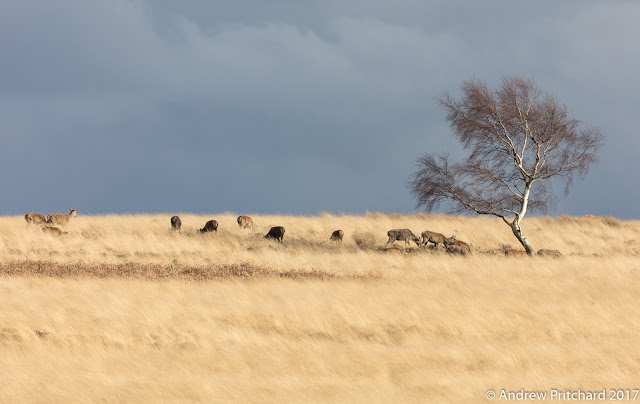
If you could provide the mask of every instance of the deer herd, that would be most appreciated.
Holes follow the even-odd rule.
[[[389,238],[387,242],[386,246],[392,245],[396,241],[404,241],[406,246],[410,246],[410,241],[414,241],[417,246],[427,247],[428,243],[433,243],[436,249],[441,243],[445,248],[446,252],[453,254],[461,255],[465,256],[471,253],[471,248],[469,244],[465,242],[456,239],[455,234],[448,238],[447,238],[442,234],[429,231],[425,231],[421,233],[421,237],[417,237],[410,229],[393,229],[386,232]],[[393,253],[397,253],[395,249]]]
[[[385,246],[385,252],[389,254],[403,254],[403,250],[394,246],[395,241],[404,241],[407,248],[412,240],[418,247],[427,247],[429,243],[434,244],[430,247],[437,249],[441,244],[447,253],[465,256],[471,254],[471,245],[461,240],[457,240],[455,234],[447,238],[443,234],[426,230],[422,232],[420,237],[416,236],[410,229],[392,229],[387,232],[388,240]],[[68,233],[52,225],[64,225],[69,223],[70,219],[77,216],[77,209],[70,209],[70,214],[50,214],[46,218],[42,215],[34,213],[25,214],[25,222],[45,226],[41,229],[46,233],[57,237]],[[284,238],[285,228],[281,226],[273,226],[263,238],[275,240],[282,243]],[[240,215],[237,219],[238,226],[243,229],[254,229],[254,222],[250,216]],[[217,233],[219,223],[215,220],[208,220],[202,229],[198,229],[198,233]],[[343,244],[344,230],[334,230],[328,239],[337,244]],[[563,255],[557,250],[548,250],[542,249],[537,252],[538,256],[558,258]],[[510,248],[503,248],[502,252],[507,256],[525,256],[527,251]],[[182,223],[179,216],[172,216],[170,220],[172,230],[181,232]]]
[[[25,215],[25,219],[28,223],[44,225],[46,226],[41,229],[46,233],[56,236],[59,236],[67,233],[56,227],[50,226],[55,224],[59,225],[63,225],[69,223],[70,219],[77,216],[77,209],[70,209],[70,214],[49,214],[46,218],[42,215],[34,213],[29,213]]]

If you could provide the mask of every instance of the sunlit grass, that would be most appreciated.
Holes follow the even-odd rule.
[[[639,318],[637,307],[637,285],[640,280],[640,223],[607,218],[531,218],[522,224],[534,248],[560,249],[565,258],[506,258],[498,252],[504,244],[517,245],[506,224],[487,218],[382,215],[299,217],[254,215],[255,231],[239,229],[233,214],[205,216],[182,215],[183,231],[171,232],[168,215],[78,217],[62,229],[69,234],[56,239],[18,217],[0,218],[0,402],[127,401],[324,401],[481,402],[487,389],[600,389],[613,386],[636,387],[640,379]],[[399,257],[383,253],[387,230],[394,228],[437,231],[473,243],[473,256],[466,258],[412,246]],[[287,228],[283,245],[262,238],[273,224]],[[219,221],[219,234],[201,235],[195,231],[211,218]],[[337,246],[328,239],[336,228],[346,231],[343,246]]]

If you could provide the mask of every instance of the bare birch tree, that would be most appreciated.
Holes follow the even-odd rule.
[[[447,113],[446,118],[467,155],[462,162],[451,162],[448,154],[435,155],[427,154],[417,160],[418,168],[410,180],[411,192],[417,200],[417,205],[431,211],[443,202],[450,202],[451,211],[457,213],[468,212],[499,217],[507,224],[530,256],[534,251],[522,231],[521,222],[528,211],[545,212],[552,201],[552,181],[557,180],[563,183],[566,196],[574,179],[584,177],[592,164],[596,162],[596,153],[605,138],[599,128],[583,126],[581,122],[569,117],[566,106],[559,105],[555,97],[537,87],[533,80],[516,77],[504,77],[498,89],[492,90],[482,81],[475,79],[462,83],[462,97],[457,99],[446,93],[436,100]]]

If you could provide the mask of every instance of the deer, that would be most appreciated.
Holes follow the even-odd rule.
[[[394,255],[402,255],[404,254],[402,250],[400,248],[396,247],[388,247],[383,251],[387,254]]]
[[[537,251],[536,255],[538,256],[545,257],[560,258],[564,255],[558,250],[542,249]]]
[[[408,229],[393,229],[386,232],[389,238],[386,246],[393,244],[397,240],[402,240],[405,242],[405,246],[410,246],[410,240],[413,240],[419,247],[420,243],[420,239]]]
[[[465,248],[469,250],[470,251],[471,246],[467,243],[460,240],[457,240],[455,235],[452,235],[452,236],[443,240],[443,244],[448,248],[451,245],[460,246]]]
[[[29,213],[25,215],[25,219],[27,223],[38,224],[43,224],[47,222],[47,219],[42,215],[34,213]]]
[[[216,220],[209,220],[202,229],[199,229],[199,232],[202,233],[213,232],[217,233],[218,223]]]
[[[436,248],[437,248],[439,244],[444,244],[445,239],[444,235],[439,233],[433,232],[427,230],[421,233],[422,239],[422,245],[425,246],[430,242],[434,244]]]
[[[285,228],[281,226],[274,226],[269,230],[268,234],[263,237],[269,239],[274,239],[280,242],[281,244],[283,241],[283,237],[285,232]]]
[[[331,234],[330,239],[332,241],[333,241],[337,244],[342,244],[344,233],[344,231],[342,230],[336,230]]]
[[[518,257],[523,257],[527,256],[527,252],[523,250],[512,248],[505,248],[504,251],[505,256]]]
[[[170,220],[171,222],[171,226],[173,230],[181,231],[181,221],[179,217],[177,216],[172,216]]]
[[[62,232],[59,228],[51,226],[46,226],[42,228],[42,231],[46,234],[48,234],[57,237],[68,234],[67,232]]]
[[[448,253],[460,255],[465,256],[469,254],[471,254],[470,248],[466,246],[460,245],[455,245],[451,244],[446,247],[446,252]]]
[[[239,215],[241,216],[238,216],[237,221],[239,226],[244,229],[249,228],[253,229],[254,228],[254,224],[252,218],[248,216],[243,215]]]
[[[46,222],[49,224],[59,224],[61,225],[69,223],[71,217],[76,217],[77,215],[77,209],[70,209],[70,213],[68,214],[48,214]]]

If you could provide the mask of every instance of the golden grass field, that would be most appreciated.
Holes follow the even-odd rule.
[[[59,238],[44,234],[39,226],[26,224],[23,217],[0,217],[0,402],[159,402],[195,401],[326,402],[484,402],[487,389],[519,390],[640,388],[640,312],[638,305],[640,278],[640,222],[603,218],[526,218],[522,228],[534,248],[560,249],[564,258],[506,258],[497,251],[504,245],[518,246],[508,227],[499,220],[438,215],[292,216],[254,216],[255,230],[240,230],[233,214],[202,216],[181,214],[182,233],[170,232],[169,215],[82,216],[82,211],[62,229],[69,233]],[[417,234],[428,229],[472,243],[472,257],[455,257],[438,250],[416,248],[414,243],[401,257],[383,253],[390,228],[410,228]],[[282,245],[262,238],[272,225],[283,225],[287,230]],[[218,234],[199,235],[195,230],[214,217],[220,224]],[[327,239],[336,228],[346,231],[343,246],[336,246]]]

